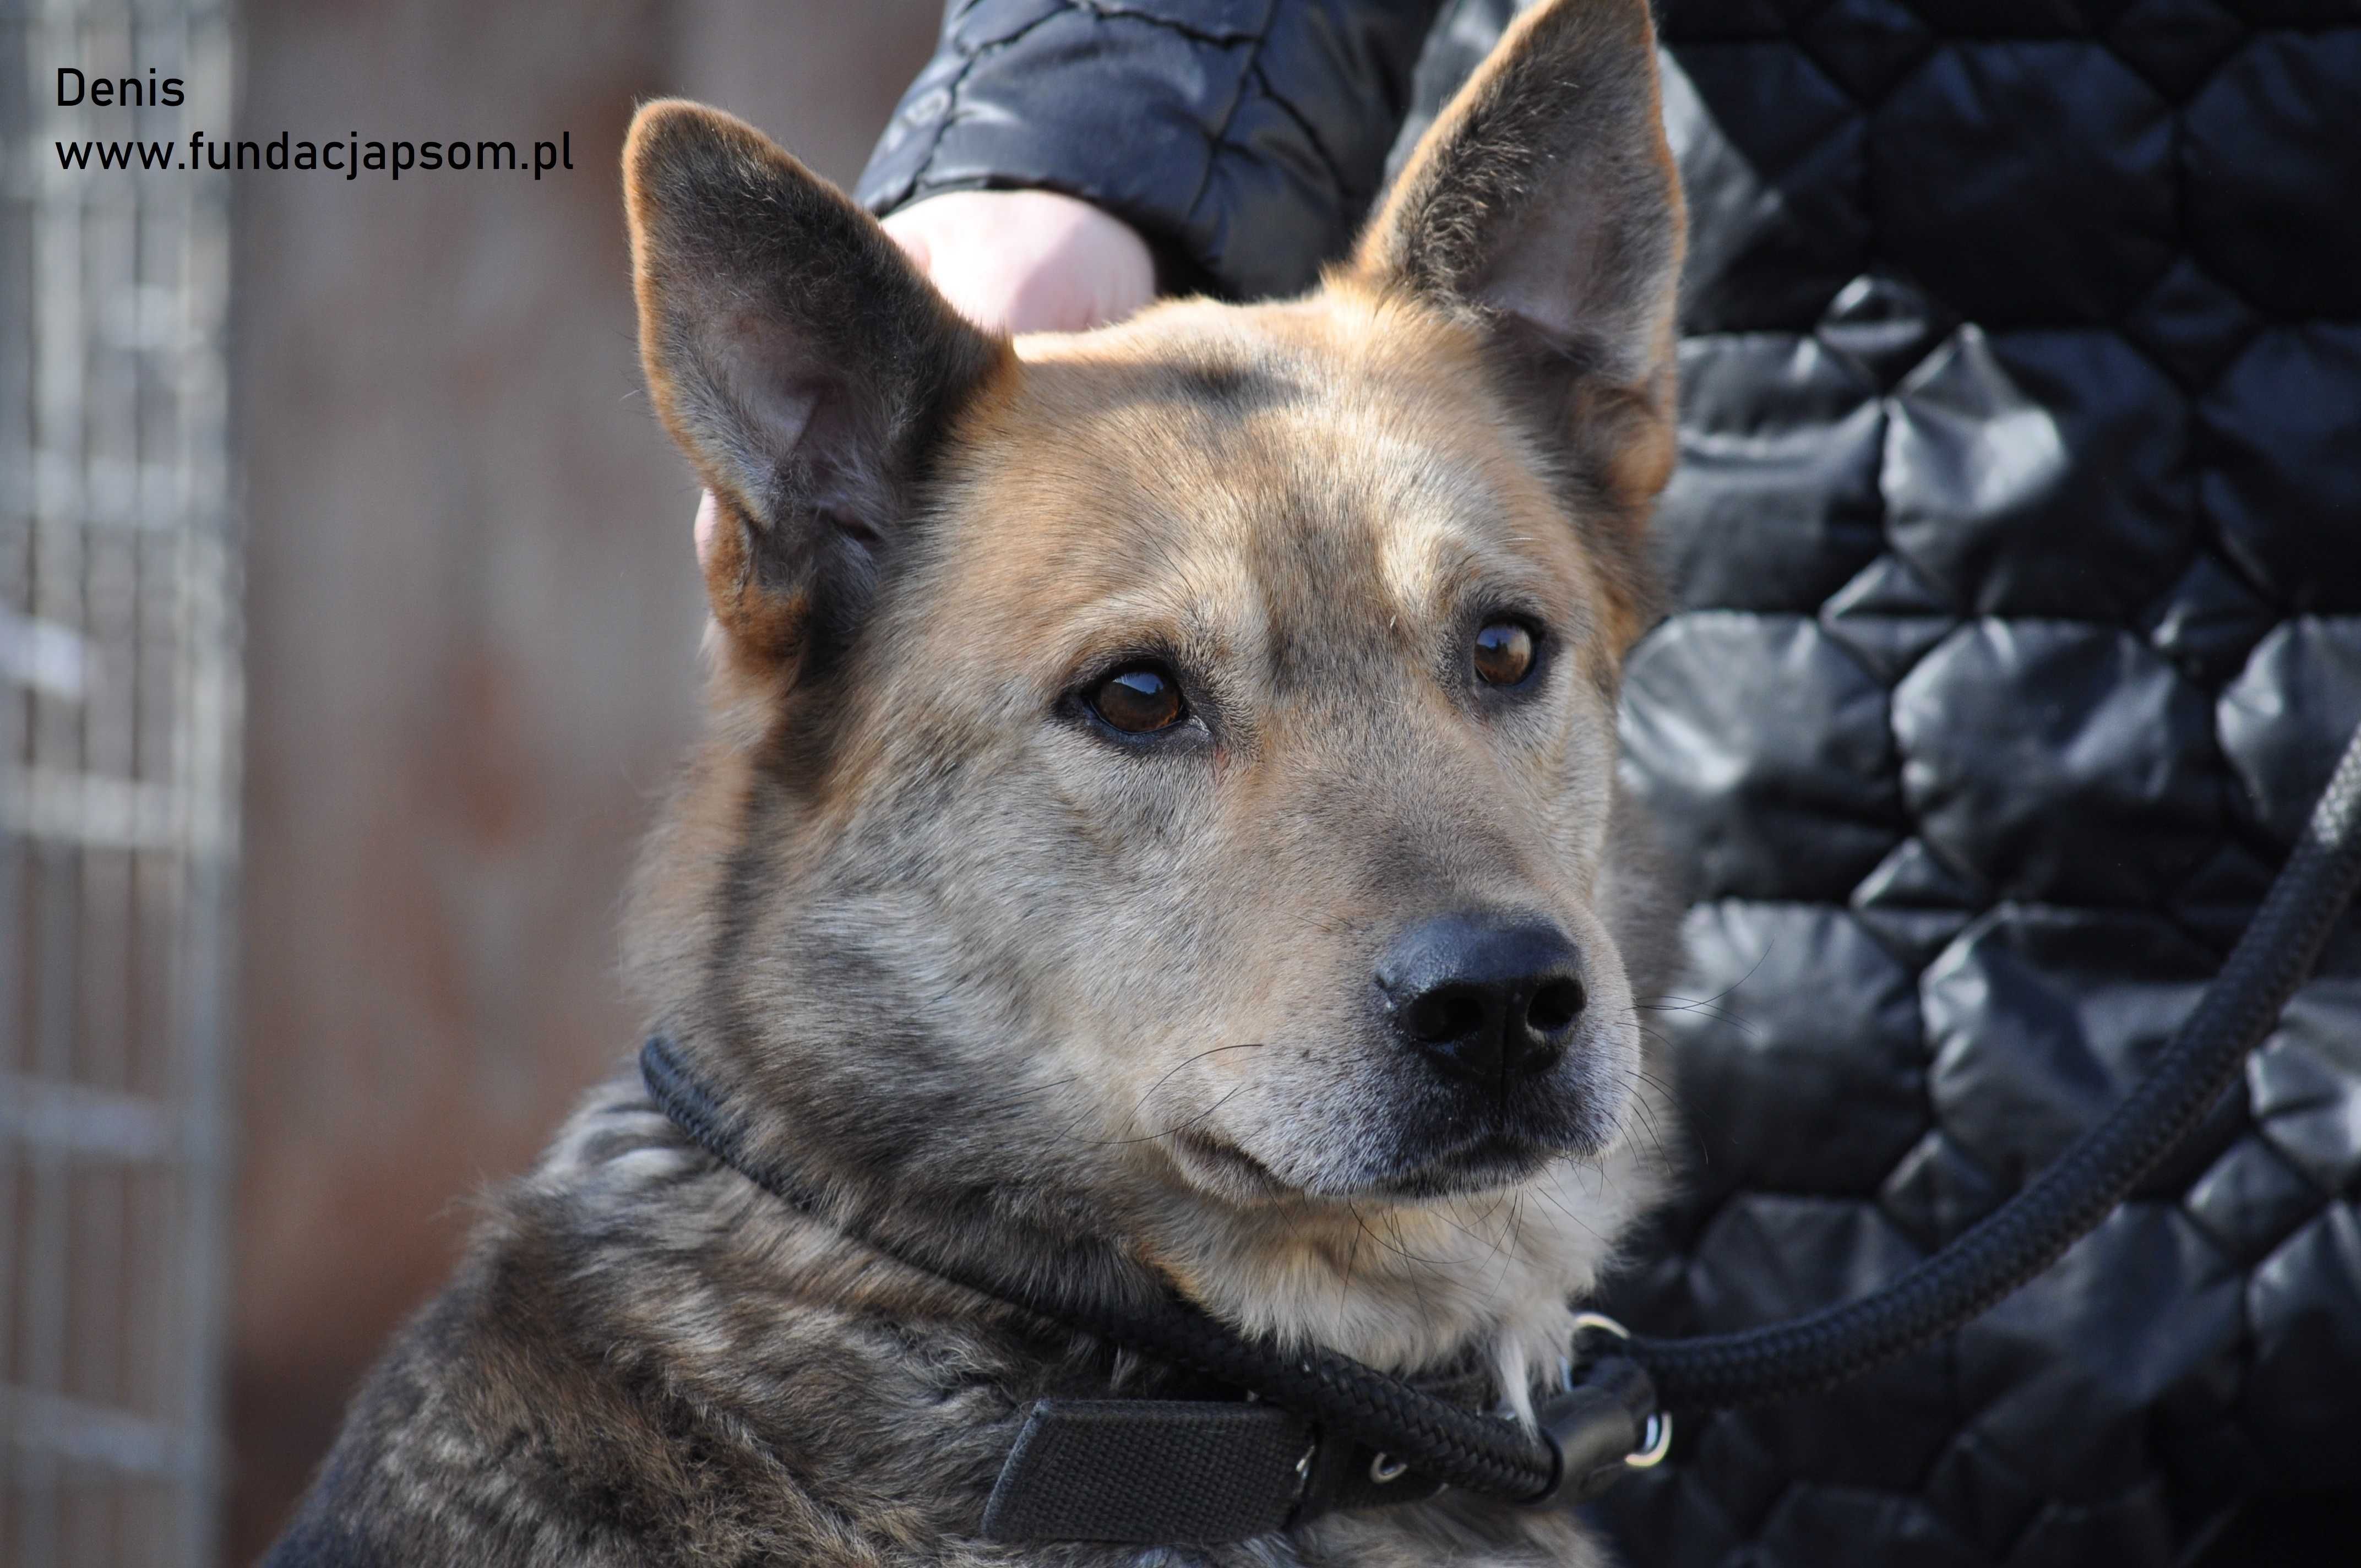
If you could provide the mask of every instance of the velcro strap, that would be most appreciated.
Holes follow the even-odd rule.
[[[1223,1401],[1046,1399],[1036,1402],[1006,1460],[984,1511],[983,1537],[1001,1543],[1069,1541],[1181,1545],[1217,1544],[1279,1530],[1288,1524],[1310,1476],[1317,1445],[1312,1423],[1270,1405]]]
[[[1442,1489],[1439,1482],[1275,1406],[1261,1403],[1160,1399],[1046,1399],[1036,1402],[1010,1453],[984,1510],[983,1538],[998,1542],[1093,1541],[1132,1544],[1210,1545],[1236,1541],[1301,1525],[1334,1509],[1389,1506],[1428,1498]]]

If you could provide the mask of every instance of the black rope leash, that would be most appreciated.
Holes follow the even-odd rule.
[[[1460,1409],[1346,1356],[1317,1348],[1296,1352],[1242,1337],[1178,1296],[1137,1307],[1054,1293],[880,1238],[838,1218],[840,1227],[889,1255],[1041,1316],[1260,1395],[1445,1484],[1516,1503],[1545,1502],[1567,1488],[1589,1495],[1604,1486],[1594,1455],[1576,1455],[1574,1440],[1603,1400],[1642,1408],[1706,1409],[1754,1403],[1828,1387],[1953,1331],[2037,1275],[2108,1214],[2202,1120],[2309,974],[2361,879],[2361,729],[2355,732],[2311,816],[2308,828],[2220,972],[2147,1077],[2113,1112],[1999,1209],[1872,1296],[1779,1325],[1691,1339],[1634,1339],[1593,1364],[1588,1377],[1540,1406],[1539,1431]],[[659,1036],[642,1048],[642,1071],[657,1105],[700,1146],[779,1198],[818,1215],[830,1211],[790,1174],[751,1160],[721,1111]]]
[[[2147,1076],[2101,1124],[2082,1135],[2031,1182],[1950,1244],[1870,1297],[1780,1324],[1696,1339],[1635,1339],[1631,1352],[1649,1368],[1669,1407],[1728,1408],[1824,1389],[1923,1345],[1973,1318],[2037,1275],[2110,1213],[2195,1127],[2241,1072],[2246,1056],[2268,1036],[2293,993],[2312,970],[2335,924],[2361,884],[2361,729],[2356,730],[2311,815],[2307,829],[2219,972]]]

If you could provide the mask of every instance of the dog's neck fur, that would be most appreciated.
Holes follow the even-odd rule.
[[[1230,1211],[1209,1225],[1197,1209],[1165,1231],[1186,1238],[1186,1252],[1161,1250],[1152,1234],[1146,1241],[1162,1272],[1201,1305],[1248,1333],[1324,1346],[1386,1370],[1408,1371],[1438,1364],[1472,1347],[1489,1360],[1502,1397],[1527,1420],[1532,1388],[1558,1372],[1572,1338],[1573,1301],[1588,1295],[1614,1256],[1613,1241],[1657,1191],[1661,1179],[1636,1139],[1627,1139],[1598,1162],[1559,1161],[1528,1182],[1486,1194],[1410,1204],[1319,1203],[1246,1213]]]
[[[928,1559],[973,1568],[1011,1561],[1003,1550],[942,1551],[941,1532],[971,1530],[1014,1434],[1015,1418],[1038,1398],[1205,1397],[1155,1363],[1078,1333],[1062,1333],[1022,1311],[882,1255],[709,1157],[648,1102],[635,1071],[597,1089],[555,1139],[534,1175],[504,1198],[492,1216],[493,1234],[514,1245],[587,1226],[603,1238],[566,1288],[568,1300],[663,1303],[661,1310],[588,1320],[577,1347],[609,1355],[602,1379],[661,1371],[663,1390],[754,1452],[794,1456],[815,1475],[789,1488],[761,1473],[730,1502],[763,1519],[799,1507],[802,1486],[823,1493],[856,1475],[894,1499],[898,1511],[882,1525],[929,1548]],[[1202,1552],[1203,1561],[1227,1568],[1397,1567],[1447,1560],[1495,1568],[1597,1568],[1599,1559],[1570,1512],[1500,1509],[1477,1496],[1449,1493],[1423,1507],[1334,1514],[1301,1531]],[[808,1405],[816,1377],[857,1402],[829,1411],[841,1429],[815,1448]],[[896,1424],[889,1479],[846,1467],[879,1462],[874,1444],[846,1440],[890,1415]],[[1056,1562],[1115,1565],[1163,1560],[1158,1553],[1113,1546],[1067,1548]],[[873,1563],[876,1557],[804,1552],[794,1560]]]

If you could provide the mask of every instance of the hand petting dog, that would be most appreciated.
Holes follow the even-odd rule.
[[[881,225],[952,305],[984,331],[1012,334],[1084,331],[1123,321],[1147,305],[1155,297],[1155,266],[1146,245],[1127,225],[1089,203],[1049,191],[950,192],[913,204],[884,217]],[[712,492],[702,494],[693,531],[700,564],[706,559],[718,517]]]

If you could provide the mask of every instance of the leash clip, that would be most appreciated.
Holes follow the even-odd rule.
[[[1553,1481],[1539,1494],[1524,1500],[1528,1507],[1583,1503],[1601,1496],[1630,1473],[1659,1464],[1669,1452],[1673,1436],[1672,1417],[1659,1406],[1653,1380],[1637,1361],[1619,1349],[1577,1362],[1571,1353],[1563,1365],[1562,1390],[1535,1411],[1539,1432],[1554,1456]],[[1596,1332],[1627,1343],[1632,1337],[1626,1327],[1603,1313],[1585,1312],[1576,1316],[1576,1352],[1583,1335]]]

